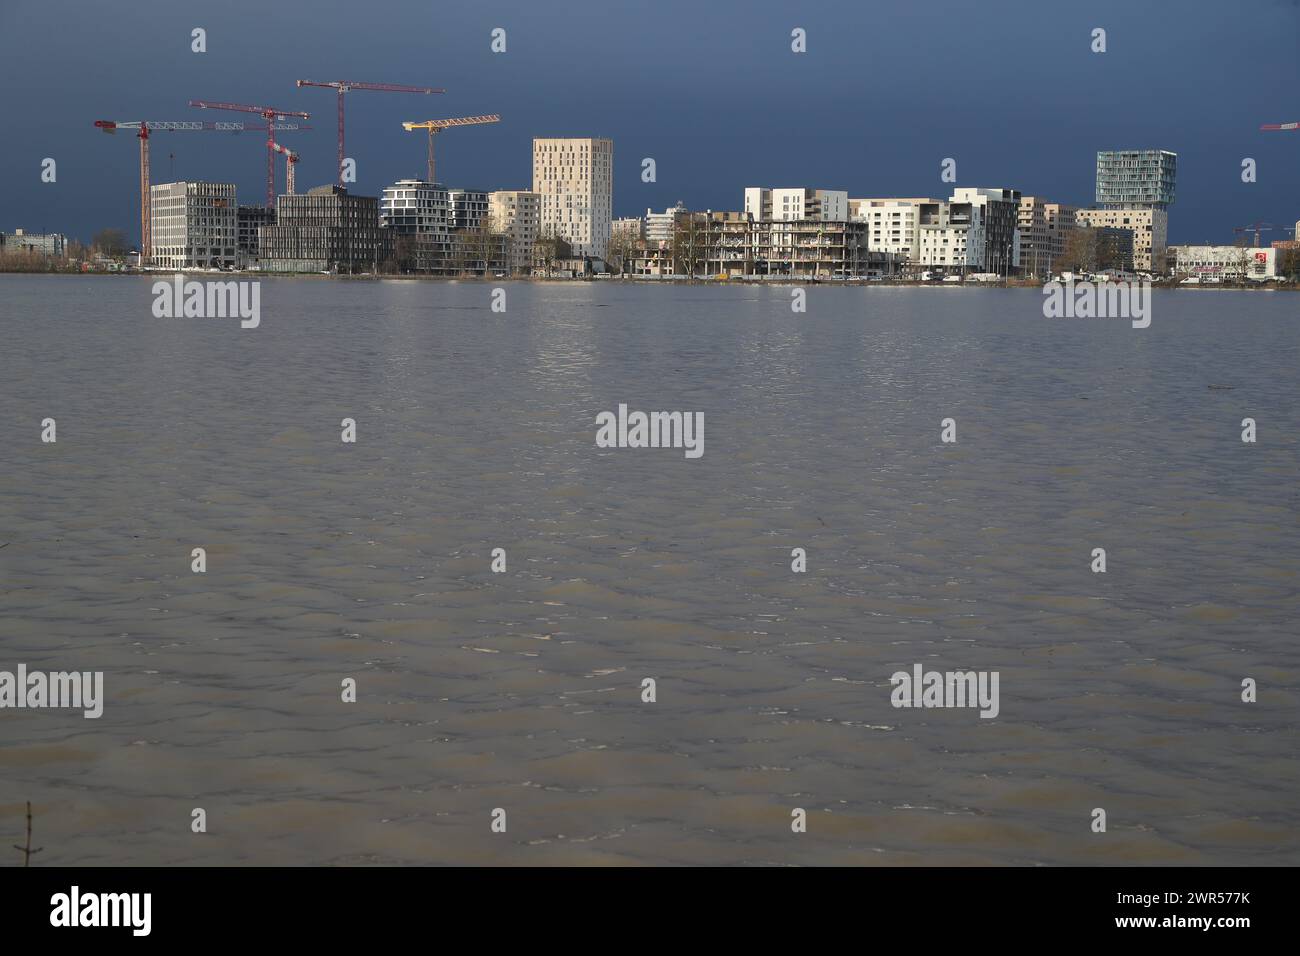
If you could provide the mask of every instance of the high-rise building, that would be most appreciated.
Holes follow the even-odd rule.
[[[524,190],[493,191],[489,197],[489,214],[494,231],[503,234],[506,239],[506,263],[509,271],[513,273],[530,271],[533,264],[534,249],[539,227],[539,197],[535,192]]]
[[[1146,272],[1165,272],[1168,214],[1163,208],[1122,207],[1113,209],[1085,209],[1076,211],[1076,221],[1081,225],[1129,230],[1133,235],[1133,269]]]
[[[576,255],[602,258],[606,255],[612,218],[612,196],[613,178],[612,163],[613,145],[611,140],[600,138],[536,138],[533,142],[533,192],[539,195],[539,237],[557,236],[567,241]]]
[[[234,268],[237,260],[238,220],[237,216],[236,187],[232,184],[183,181],[152,185],[150,189],[150,224],[151,246],[149,253],[153,265],[174,270],[201,268]]]
[[[1131,208],[1152,208],[1164,210],[1175,201],[1176,166],[1177,156],[1174,152],[1158,149],[1102,151],[1097,152],[1095,203],[1101,209]]]
[[[375,270],[391,258],[393,253],[393,231],[381,227],[378,197],[352,196],[343,186],[329,185],[312,188],[306,194],[280,195],[277,199],[275,224],[261,227],[259,236],[261,268],[265,271],[303,272]]]

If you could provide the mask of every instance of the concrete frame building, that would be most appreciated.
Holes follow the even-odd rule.
[[[539,229],[540,211],[540,198],[536,193],[526,190],[504,190],[492,192],[489,196],[489,214],[494,230],[504,235],[506,242],[506,266],[511,273],[528,272],[533,267],[534,249]]]
[[[280,195],[277,199],[275,224],[261,227],[259,235],[261,269],[274,272],[375,271],[393,256],[393,230],[381,227],[378,197],[353,196],[342,186],[327,185],[313,188],[304,194]]]
[[[643,276],[691,275],[733,278],[762,276],[816,279],[839,279],[889,275],[895,272],[895,258],[887,254],[868,252],[866,223],[815,219],[791,220],[755,220],[746,212],[733,211],[679,212],[672,241],[644,241],[642,251],[632,259],[631,274]]]
[[[532,191],[539,195],[539,237],[557,236],[567,240],[575,255],[605,258],[612,220],[613,156],[612,140],[601,138],[534,138],[533,143],[533,164]]]
[[[179,181],[152,185],[150,189],[150,260],[153,265],[172,270],[206,268],[231,269],[237,265],[238,235],[238,217],[235,184]]]

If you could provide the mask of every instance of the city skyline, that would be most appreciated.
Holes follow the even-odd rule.
[[[593,21],[576,14],[558,26],[536,12],[451,5],[432,11],[401,2],[357,18],[346,39],[243,2],[225,11],[176,10],[148,2],[140,9],[81,13],[60,55],[107,78],[89,87],[77,79],[46,78],[25,97],[6,97],[6,122],[23,132],[0,157],[2,228],[61,232],[84,240],[101,227],[133,232],[138,191],[134,143],[128,134],[111,139],[90,128],[94,119],[197,119],[188,97],[205,96],[310,111],[312,130],[284,134],[284,143],[301,154],[298,192],[334,180],[334,106],[328,97],[293,89],[295,76],[325,74],[445,86],[445,96],[355,94],[348,100],[348,152],[358,160],[357,194],[378,196],[386,184],[423,173],[424,142],[399,124],[434,117],[500,112],[502,122],[449,138],[439,154],[439,180],[482,190],[527,189],[533,138],[590,135],[614,139],[614,219],[683,201],[692,209],[738,209],[744,187],[756,182],[845,190],[852,196],[939,195],[941,161],[955,158],[957,185],[1003,186],[1080,207],[1092,204],[1097,151],[1155,147],[1179,154],[1179,199],[1170,216],[1169,243],[1231,242],[1233,229],[1255,220],[1293,222],[1300,204],[1295,183],[1297,134],[1259,132],[1260,123],[1295,120],[1294,4],[1276,3],[1252,11],[1250,22],[1208,4],[1183,5],[1176,20],[1155,11],[1105,3],[1045,19],[1020,3],[990,20],[941,2],[937,18],[902,9],[867,14],[846,3],[793,12],[764,3],[744,9],[680,10],[670,1],[660,17],[622,12]],[[259,136],[171,134],[154,139],[154,181],[233,182],[242,198],[257,196],[266,155]],[[58,9],[20,1],[0,13],[0,58],[11,75],[31,76],[46,57],[30,39],[58,19]],[[970,50],[988,52],[976,103],[944,102],[954,89],[970,93],[951,57]],[[739,82],[712,94],[716,61],[740,53],[750,65]],[[267,23],[303,39],[261,58],[258,26]],[[390,18],[416,15],[431,28],[429,38],[394,39]],[[1159,64],[1198,59],[1205,72],[1173,78]],[[143,61],[128,28],[142,16],[151,19]],[[807,53],[791,52],[789,32],[795,25],[807,30]],[[207,53],[190,52],[190,29],[207,30]],[[39,181],[43,158],[59,161],[57,183]],[[1257,182],[1242,183],[1239,166],[1245,157],[1258,163]],[[1107,29],[1107,52],[1090,52],[1090,31]],[[491,29],[506,29],[507,52],[491,53]],[[661,82],[654,97],[635,92],[646,74]],[[656,182],[641,181],[642,160],[655,158]],[[1242,76],[1240,90],[1224,89],[1223,74]],[[929,59],[945,79],[914,69]],[[895,77],[912,68],[903,97]],[[697,23],[697,29],[668,31],[668,23]],[[175,50],[158,44],[174,30]],[[853,37],[871,53],[854,55]]]

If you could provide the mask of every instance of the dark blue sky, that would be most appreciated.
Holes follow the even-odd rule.
[[[400,121],[498,112],[501,124],[449,132],[439,138],[439,178],[449,184],[491,189],[530,186],[532,136],[601,135],[615,139],[615,215],[636,215],[681,199],[694,208],[741,209],[744,185],[808,185],[848,190],[851,196],[948,195],[938,176],[944,156],[957,159],[958,185],[1004,186],[1083,206],[1093,201],[1094,153],[1103,148],[1160,147],[1179,153],[1178,200],[1169,217],[1171,242],[1232,241],[1232,227],[1258,219],[1290,224],[1300,217],[1300,132],[1261,133],[1260,123],[1300,121],[1300,4],[1295,0],[1004,0],[906,0],[715,0],[444,2],[433,0],[221,0],[201,3],[172,0],[0,0],[0,230],[60,231],[84,239],[105,225],[138,234],[137,149],[131,135],[106,136],[92,127],[94,119],[241,119],[187,107],[191,97],[311,111],[313,131],[284,134],[285,143],[300,151],[299,191],[334,178],[335,97],[332,91],[294,88],[298,77],[445,86],[442,96],[355,92],[348,95],[348,153],[358,161],[358,191],[366,194],[423,169],[424,136],[401,130]],[[262,202],[265,161],[260,134],[160,133],[153,141],[154,182],[167,181],[172,152],[176,178],[234,181],[242,202]],[[40,183],[41,159],[58,160],[58,183]],[[1092,28],[1107,29],[1108,53],[1089,52]],[[208,53],[190,52],[190,30],[207,29]],[[490,30],[507,29],[508,53],[490,52]],[[790,30],[807,29],[808,53],[790,52]],[[1240,182],[1242,157],[1258,161],[1258,183]],[[640,182],[640,160],[657,160],[658,183]]]

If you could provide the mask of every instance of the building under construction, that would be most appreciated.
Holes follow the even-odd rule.
[[[329,185],[317,187],[298,195],[281,195],[277,198],[275,224],[260,227],[259,260],[262,272],[317,272],[328,271],[348,273],[376,271],[392,257],[392,233],[380,226],[378,198],[352,195],[342,186]]]

